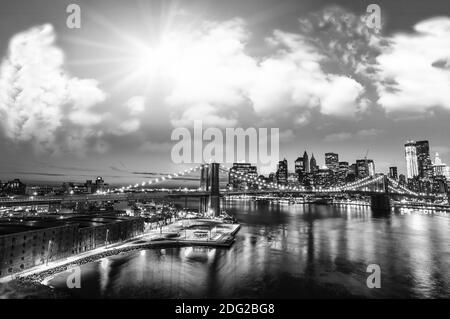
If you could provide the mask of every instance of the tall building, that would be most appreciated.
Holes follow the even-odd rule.
[[[425,140],[423,141],[418,141],[415,143],[416,145],[417,162],[418,168],[418,176],[421,178],[431,178],[432,176],[432,165],[430,157],[430,153],[429,142]]]
[[[339,169],[339,159],[338,154],[330,152],[329,153],[325,153],[325,165],[326,165],[328,169],[332,170],[333,172],[337,172]]]
[[[375,174],[375,165],[373,160],[369,159],[361,159],[356,161],[356,177],[359,178],[364,178],[370,176],[374,176]]]
[[[399,177],[399,184],[403,186],[406,185],[406,176],[404,174],[400,174]]]
[[[349,172],[349,163],[344,161],[340,162],[339,161],[339,165],[338,178],[339,182],[345,182],[348,174]]]
[[[25,195],[26,191],[26,185],[19,180],[21,179],[13,179],[15,180],[8,181],[3,187],[3,191],[8,194],[23,195]]]
[[[332,170],[328,169],[318,169],[314,175],[313,178],[313,183],[315,187],[320,187],[324,188],[329,187],[334,184],[334,174]]]
[[[276,174],[276,178],[278,183],[282,185],[286,185],[287,184],[288,170],[288,163],[286,159],[283,160],[278,163],[278,168]]]
[[[444,176],[449,182],[450,180],[450,167],[443,163],[439,156],[439,153],[436,153],[434,163],[432,167],[433,169],[433,175],[436,176]]]
[[[314,156],[314,154],[312,154],[312,156],[310,160],[310,172],[314,173],[314,172],[318,170],[318,168],[316,160]]]
[[[304,168],[304,172],[307,173],[311,172],[310,171],[310,168],[309,157],[306,151],[306,149],[303,155],[303,159],[304,165],[303,163]]]
[[[417,154],[416,143],[413,141],[409,141],[405,144],[405,148],[406,170],[407,171],[406,178],[411,179],[418,175],[418,167]]]
[[[244,180],[238,176],[234,176],[230,173],[236,173],[241,174],[241,173],[246,176],[255,177],[257,177],[257,167],[253,166],[249,163],[234,163],[233,166],[230,171],[229,178],[229,185],[233,187],[233,189],[237,189],[254,188],[256,184],[249,181]]]
[[[295,166],[295,173],[297,176],[298,181],[303,175],[304,171],[305,173],[304,158],[302,157],[298,157],[295,162],[294,164]]]
[[[397,167],[389,167],[389,177],[396,180],[398,179],[398,172]]]

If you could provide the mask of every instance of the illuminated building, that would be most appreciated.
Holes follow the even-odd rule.
[[[238,177],[243,175],[247,177],[257,178],[258,176],[257,171],[257,167],[252,165],[249,163],[234,163],[230,171],[229,178],[229,185],[233,187],[233,189],[255,188],[257,184],[250,181],[245,181],[242,177]]]
[[[398,172],[397,167],[389,167],[389,177],[396,180],[398,179]]]
[[[313,173],[318,170],[318,168],[316,160],[314,156],[314,154],[312,154],[310,161],[310,172]]]
[[[412,177],[418,176],[418,169],[417,154],[416,143],[413,141],[408,141],[405,145],[405,149],[406,169],[407,172],[406,177],[409,179],[414,178]]]
[[[287,184],[288,170],[288,163],[286,159],[283,159],[285,160],[279,162],[278,167],[276,174],[276,178],[278,183],[282,185],[286,185]]]
[[[330,152],[329,153],[325,153],[325,164],[327,168],[334,172],[337,172],[339,169],[339,158],[338,154]]]
[[[429,146],[429,142],[425,140],[423,141],[418,141],[414,144],[416,144],[417,166],[418,164],[418,174],[420,178],[428,178],[428,179],[432,177],[433,170],[431,161],[430,157]]]

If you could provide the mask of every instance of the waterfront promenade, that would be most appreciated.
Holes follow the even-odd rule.
[[[234,236],[240,228],[240,224],[225,224],[217,219],[190,219],[188,220],[178,220],[171,224],[158,228],[151,229],[146,233],[126,241],[112,245],[104,246],[90,251],[35,267],[6,277],[0,278],[0,283],[6,283],[12,280],[30,281],[45,284],[56,274],[77,266],[104,258],[140,249],[163,248],[190,246],[230,247],[234,241]],[[199,232],[208,236],[198,236]]]

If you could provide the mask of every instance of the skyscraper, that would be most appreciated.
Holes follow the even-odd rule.
[[[349,171],[349,163],[347,162],[341,161],[343,162],[339,162],[338,180],[340,182],[345,182],[346,179]]]
[[[310,160],[310,172],[314,172],[313,173],[318,170],[316,159],[314,158],[314,154],[312,154],[312,156]]]
[[[234,163],[233,166],[230,171],[229,178],[229,185],[233,187],[233,189],[243,189],[247,187],[250,188],[255,188],[256,184],[246,181],[232,173],[241,173],[246,176],[251,177],[257,177],[257,170],[256,166],[253,166],[249,163]]]
[[[329,153],[325,153],[325,165],[326,165],[328,169],[332,170],[333,172],[337,172],[339,168],[339,159],[338,154],[330,152]]]
[[[417,141],[416,144],[417,163],[418,167],[418,176],[421,178],[431,178],[432,176],[432,166],[430,157],[429,146],[429,142],[425,140],[423,141]]]
[[[298,157],[295,161],[295,173],[299,176],[304,173],[305,169],[304,162],[304,158],[302,157]]]
[[[418,167],[417,154],[416,143],[413,141],[408,141],[405,145],[405,154],[406,164],[407,178],[410,179],[416,176],[418,176]]]
[[[304,171],[305,173],[309,173],[310,172],[310,168],[309,157],[306,151],[306,149],[303,155],[303,161]]]
[[[278,168],[276,174],[276,178],[278,183],[282,185],[286,185],[287,183],[288,167],[288,163],[286,159],[283,159],[285,160],[279,161]]]
[[[450,181],[450,167],[448,166],[444,163],[442,161],[440,158],[438,153],[436,153],[434,162],[433,167],[433,175],[436,176],[443,176],[448,180]]]
[[[389,177],[396,180],[398,179],[398,172],[397,167],[389,167]]]
[[[375,165],[373,160],[369,159],[361,159],[356,161],[356,174],[357,178],[364,178],[370,176],[374,176],[375,174]]]

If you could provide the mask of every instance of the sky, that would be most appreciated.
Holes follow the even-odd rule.
[[[291,171],[295,159],[306,150],[323,166],[325,152],[339,152],[340,160],[352,162],[365,156],[374,160],[377,172],[387,172],[389,166],[398,166],[400,172],[405,172],[404,143],[408,140],[429,140],[433,154],[439,152],[443,161],[450,163],[449,129],[450,109],[450,7],[447,0],[413,1],[376,1],[381,9],[381,28],[372,28],[366,22],[368,5],[374,1],[268,0],[113,1],[109,0],[75,1],[81,8],[81,29],[67,28],[67,6],[73,1],[39,0],[15,0],[0,5],[0,181],[18,177],[26,181],[81,181],[101,175],[109,183],[132,183],[142,181],[161,173],[175,172],[193,166],[175,164],[170,153],[176,142],[170,139],[175,128],[191,128],[195,120],[202,120],[205,128],[279,128],[280,138],[279,157],[288,159]],[[265,174],[276,169],[272,166],[261,168]]]

